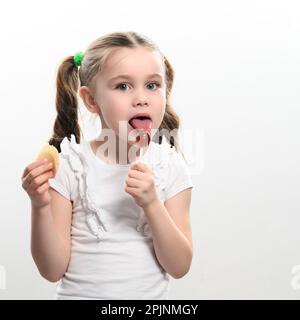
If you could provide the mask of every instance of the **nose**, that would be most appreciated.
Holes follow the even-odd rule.
[[[136,106],[148,106],[149,104],[148,97],[144,94],[140,93],[140,94],[136,96],[133,102],[133,105]]]

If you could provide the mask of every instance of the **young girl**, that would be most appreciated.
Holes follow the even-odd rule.
[[[54,132],[49,142],[59,150],[59,166],[55,177],[50,163],[35,161],[26,167],[22,176],[23,186],[31,199],[32,217],[31,252],[40,274],[49,281],[57,282],[56,299],[168,299],[169,276],[177,279],[182,277],[189,271],[193,252],[191,228],[189,218],[192,182],[188,167],[179,151],[176,134],[171,134],[179,128],[179,118],[170,105],[170,97],[173,81],[173,70],[168,60],[149,39],[134,32],[113,32],[93,41],[84,53],[80,52],[65,59],[58,68],[56,104],[57,115],[54,125]],[[78,93],[89,111],[100,117],[102,127],[99,137],[92,141],[82,139],[78,121]],[[139,132],[141,127],[150,132],[150,143],[141,150],[141,145],[135,143],[133,132]],[[142,114],[148,119],[132,120]]]

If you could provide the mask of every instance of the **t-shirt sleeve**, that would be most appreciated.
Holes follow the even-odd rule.
[[[175,151],[170,159],[168,166],[166,181],[165,194],[165,201],[172,197],[178,193],[186,189],[194,186],[192,180],[190,170],[188,165],[185,161],[181,154]]]
[[[49,185],[58,192],[66,198],[70,200],[72,200],[72,190],[74,183],[74,174],[71,169],[67,160],[63,157],[61,153],[59,153],[59,164],[57,172],[54,178],[50,179],[49,180]]]

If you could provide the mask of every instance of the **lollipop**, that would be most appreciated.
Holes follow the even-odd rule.
[[[150,133],[146,131],[141,129],[138,136],[136,138],[136,144],[139,145],[140,149],[140,151],[138,159],[139,161],[142,157],[144,152],[144,148],[146,148],[149,144],[151,140],[151,138]]]
[[[138,159],[139,161],[142,157],[144,152],[144,148],[145,148],[150,144],[151,138],[151,133],[150,135],[152,125],[152,121],[149,115],[147,114],[138,114],[129,121],[130,125],[135,129],[137,130],[136,143],[140,148],[140,151]]]

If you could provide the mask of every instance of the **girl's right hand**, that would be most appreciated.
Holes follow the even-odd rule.
[[[49,190],[49,186],[48,179],[54,177],[52,169],[53,165],[50,161],[38,160],[28,165],[25,169],[22,176],[22,186],[29,196],[31,200],[33,206],[38,207],[43,207],[51,203],[51,198]]]

